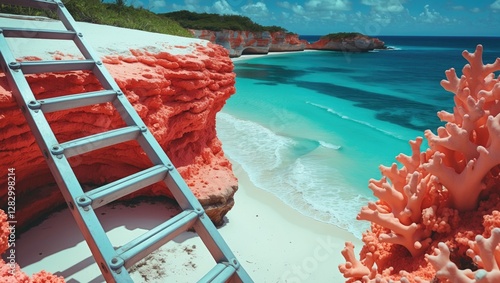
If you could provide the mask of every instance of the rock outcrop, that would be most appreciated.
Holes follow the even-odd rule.
[[[84,34],[98,52],[106,66],[189,186],[205,208],[207,213],[216,224],[221,224],[224,216],[233,206],[233,196],[237,188],[237,180],[232,171],[231,164],[225,157],[215,131],[215,115],[235,91],[233,65],[226,50],[220,46],[199,40],[145,33],[99,25],[99,32],[85,32],[91,25],[82,23]],[[0,73],[0,168],[14,168],[16,173],[16,218],[20,229],[49,213],[56,208],[64,205],[64,201],[28,126],[12,95],[4,73]],[[84,188],[94,188],[151,166],[150,162],[137,145],[131,142],[69,158],[74,170]],[[47,119],[60,142],[121,127],[124,123],[110,102],[86,107],[46,114]],[[26,76],[37,99],[103,89],[92,73],[84,71],[65,73],[48,73]],[[52,46],[55,50],[39,52],[43,44],[36,46],[37,52],[31,52],[35,47],[18,42],[16,52],[25,49],[31,57],[21,59],[26,60],[71,58],[79,55],[69,54],[59,46]],[[140,191],[134,195],[170,196],[170,192],[163,184],[158,183]],[[0,183],[0,202],[4,210],[7,203],[7,178],[1,178]]]
[[[386,49],[385,43],[377,38],[373,38],[365,35],[359,34],[354,35],[346,37],[336,37],[330,38],[327,36],[321,37],[318,41],[306,45],[306,49],[317,50],[326,50],[348,52],[365,52],[370,51],[376,49]]]
[[[228,50],[230,57],[238,57],[244,54],[267,54],[272,41],[271,34],[268,32],[256,32],[244,31],[224,30],[220,31],[198,30],[191,30],[195,38],[204,39],[222,46]]]
[[[297,51],[303,51],[307,45],[307,41],[303,40],[300,40],[297,34],[288,33],[280,31],[281,32],[275,32],[271,33],[272,42],[269,48],[269,52],[276,52]]]
[[[386,49],[385,43],[377,38],[373,38],[362,34],[353,34],[352,36],[331,38],[327,36],[322,37],[321,39],[313,43],[301,40],[297,34],[282,32],[257,32],[224,30],[220,31],[200,30],[190,30],[196,38],[208,40],[212,43],[219,44],[228,50],[231,58],[238,57],[244,54],[266,54],[270,52],[302,51],[306,49],[317,50],[324,50],[348,52],[365,52],[377,49]]]
[[[266,31],[262,32],[239,31],[227,30],[218,31],[200,30],[191,30],[195,38],[204,39],[222,46],[228,50],[230,57],[238,57],[244,54],[266,54],[269,52],[296,51],[303,51],[307,43],[306,41],[300,40],[296,34],[291,34],[283,32],[275,32],[271,33]]]

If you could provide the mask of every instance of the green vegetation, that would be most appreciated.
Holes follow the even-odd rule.
[[[253,22],[250,18],[238,15],[222,15],[211,13],[197,13],[184,10],[162,14],[164,16],[178,22],[182,27],[190,29],[220,31],[225,29],[230,30],[236,30],[240,31],[242,30],[255,32],[262,31],[268,31],[272,32],[279,31],[287,31],[283,28],[278,26],[263,26]]]
[[[363,34],[355,32],[341,32],[337,33],[332,33],[321,37],[321,39],[338,40],[340,40],[348,38],[353,38],[357,36],[364,36]]]
[[[187,37],[192,37],[191,33],[181,26],[175,21],[165,17],[161,16],[142,8],[136,8],[124,5],[124,1],[120,0],[113,4],[109,4],[103,3],[99,0],[62,0],[74,18],[78,21],[115,26],[152,32],[182,36]],[[0,12],[7,13],[37,16],[43,16],[56,18],[52,12],[48,13],[44,11],[36,9],[0,4]]]

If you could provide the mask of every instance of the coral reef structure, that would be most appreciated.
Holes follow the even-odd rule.
[[[359,260],[355,257],[353,244],[347,243],[342,253],[347,262],[338,267],[348,282],[499,282],[500,245],[500,195],[500,79],[494,75],[500,70],[500,57],[493,64],[484,64],[482,58],[483,48],[480,44],[473,53],[463,51],[463,57],[468,61],[459,77],[454,69],[446,71],[446,79],[440,83],[445,90],[454,94],[455,105],[452,114],[442,110],[437,116],[447,124],[437,129],[436,135],[428,129],[424,134],[428,142],[428,148],[420,152],[423,138],[419,137],[410,142],[412,155],[399,154],[396,159],[403,167],[394,164],[389,167],[381,166],[382,180],[369,180],[369,187],[378,199],[362,208],[356,219],[371,221],[371,230],[363,234],[364,245],[361,251]]]

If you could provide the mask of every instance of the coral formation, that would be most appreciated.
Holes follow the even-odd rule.
[[[150,51],[145,48],[132,50],[127,53],[111,54],[103,57],[103,62],[136,110],[169,156],[212,220],[217,224],[221,224],[224,216],[234,205],[233,195],[237,189],[237,180],[232,171],[231,164],[225,157],[215,131],[215,116],[235,90],[235,76],[232,63],[226,51],[220,45],[192,43],[175,49],[186,49],[186,54],[172,54],[170,49]],[[1,135],[0,166],[4,168],[16,168],[18,182],[16,186],[17,194],[23,196],[17,203],[18,226],[22,228],[65,203],[26,122],[11,93],[4,74],[0,72],[0,123]],[[105,184],[147,168],[152,165],[136,143],[130,142],[73,157],[69,159],[82,186],[90,188]],[[109,102],[96,105],[45,114],[60,143],[84,136],[122,127],[123,122]],[[102,88],[92,73],[80,71],[65,73],[45,73],[26,76],[37,99],[84,92],[96,91]],[[163,184],[158,183],[138,192],[142,195],[171,195]],[[6,204],[6,190],[1,190],[0,195],[1,203]],[[55,53],[56,60],[68,55]],[[5,180],[0,185],[6,189]]]
[[[371,230],[363,234],[364,246],[360,252],[361,260],[355,258],[353,245],[347,242],[343,253],[346,263],[339,266],[340,271],[349,282],[498,282],[500,257],[500,228],[500,220],[498,188],[500,181],[500,79],[495,77],[495,72],[500,71],[500,57],[493,64],[484,64],[482,59],[483,47],[479,44],[473,53],[463,51],[463,57],[468,61],[459,77],[454,69],[446,70],[446,79],[440,83],[445,90],[454,94],[455,107],[452,114],[442,110],[437,116],[447,124],[437,129],[437,135],[428,130],[424,134],[429,146],[425,151],[419,151],[424,139],[420,137],[410,143],[412,155],[399,154],[395,159],[403,165],[400,169],[396,163],[389,167],[381,166],[382,180],[369,180],[369,187],[378,199],[362,208],[357,219],[371,221]]]

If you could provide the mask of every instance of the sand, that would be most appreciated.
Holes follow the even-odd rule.
[[[226,215],[226,224],[218,229],[236,256],[255,282],[344,282],[337,265],[344,262],[341,252],[345,241],[354,241],[358,252],[362,242],[350,233],[335,226],[317,221],[307,217],[281,202],[278,198],[251,183],[247,174],[239,165],[233,162],[233,169],[239,180],[239,189],[235,196],[235,207]],[[70,213],[66,208],[50,215],[46,220],[19,236],[16,242],[18,263],[26,273],[33,274],[43,269],[65,277],[68,282],[88,282],[95,283],[104,281],[97,266]],[[202,243],[195,233],[185,232],[132,268],[131,273],[135,282],[192,282],[202,277],[215,263]],[[113,204],[100,208],[97,212],[114,246],[120,246],[176,214],[178,210],[173,202],[163,199],[149,200],[131,204]],[[115,37],[123,39],[125,34],[133,34],[127,38],[137,39],[140,35],[142,45],[149,40],[152,47],[160,35],[81,23],[85,34],[102,35],[96,44],[98,52],[105,52],[106,42],[115,42],[114,46],[128,46],[120,44],[116,45]],[[14,41],[14,47],[19,47],[19,56],[30,55],[29,46]],[[186,44],[188,39],[168,36],[171,46]],[[18,26],[12,20],[3,18],[1,22]],[[48,26],[59,24],[52,22],[46,22]],[[250,57],[246,56],[235,60],[241,60]],[[48,54],[35,54],[41,57]],[[29,52],[23,55],[21,51]]]
[[[273,195],[257,187],[249,181],[248,175],[239,165],[233,163],[235,173],[239,180],[239,189],[235,196],[235,207],[226,215],[226,224],[218,229],[233,252],[255,282],[343,282],[344,279],[338,270],[338,265],[345,262],[340,252],[346,241],[353,241],[359,251],[362,243],[350,233],[333,225],[320,222],[305,216],[286,205]],[[51,215],[44,222],[21,235],[17,242],[19,263],[25,272],[31,274],[43,269],[65,277],[68,282],[104,282],[87,246],[68,210],[64,209]],[[130,271],[135,282],[192,282],[201,278],[215,263],[209,253],[195,233],[185,232],[146,258],[146,262],[140,262]],[[153,203],[149,200],[131,205],[118,204],[105,206],[97,212],[113,244],[118,246],[136,237],[177,212],[176,205],[163,199]]]

